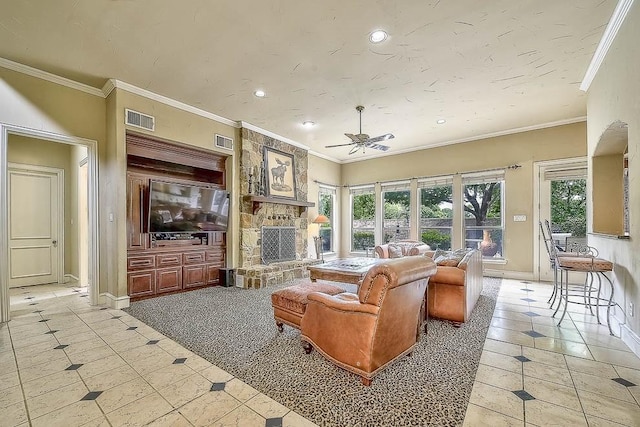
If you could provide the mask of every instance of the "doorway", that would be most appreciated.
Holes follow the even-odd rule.
[[[538,175],[536,196],[538,209],[534,223],[535,229],[534,236],[538,236],[534,244],[534,253],[536,258],[534,266],[538,281],[553,281],[553,272],[538,222],[549,220],[554,245],[560,250],[569,250],[572,245],[586,245],[586,211],[587,195],[586,191],[587,173],[587,163],[585,158],[577,158],[546,162],[539,162],[535,165]]]
[[[85,273],[90,303],[94,305],[99,301],[99,289],[97,196],[98,192],[97,171],[97,145],[96,141],[44,131],[3,124],[0,123],[0,323],[10,320],[9,284],[12,280],[11,265],[23,265],[18,272],[24,273],[24,264],[19,258],[11,257],[14,246],[9,231],[20,231],[16,236],[25,238],[27,229],[28,221],[10,221],[10,215],[11,179],[20,176],[13,174],[9,164],[9,140],[17,140],[42,141],[61,146],[70,147],[70,152],[77,153],[68,160],[69,164],[73,164],[74,184],[82,181],[84,172],[86,174],[84,192],[78,191],[73,200],[73,216],[63,221],[62,232],[54,239],[52,234],[35,233],[47,237],[52,248],[56,245],[60,248],[75,246],[76,254],[83,250],[83,256],[66,262],[68,265],[75,263],[73,267],[74,274],[65,274],[65,262],[58,262],[57,278],[53,281],[59,283],[69,279],[81,281],[83,274],[80,269],[84,259]],[[77,237],[84,231],[73,232],[65,239],[64,226],[72,225],[79,230],[84,222],[78,206],[82,197],[84,197],[86,219],[84,219],[86,248],[80,250],[82,238]],[[43,181],[42,177],[36,179],[35,174],[30,176],[22,175],[17,180],[18,187],[26,185],[32,190],[42,192],[44,187],[40,185]],[[41,264],[40,273],[47,269]],[[19,199],[14,199],[14,208],[16,203],[20,203]],[[82,159],[86,170],[82,171]],[[66,210],[71,211],[69,204]],[[44,249],[40,252],[52,251]],[[77,185],[78,190],[83,185]],[[32,165],[27,169],[33,169]],[[30,274],[19,274],[25,276]]]

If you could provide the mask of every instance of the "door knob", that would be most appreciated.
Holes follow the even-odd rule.
[[[53,240],[52,243],[54,247],[57,247],[57,240]]]

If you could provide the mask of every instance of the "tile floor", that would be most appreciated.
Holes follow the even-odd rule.
[[[0,426],[112,426],[135,425],[171,426],[314,426],[310,422],[121,311],[88,305],[86,290],[69,285],[11,289],[12,321],[0,327]],[[561,328],[557,328],[546,303],[551,289],[548,284],[528,283],[504,279],[481,359],[465,421],[465,426],[545,426],[549,425],[600,426],[640,425],[640,360],[618,339],[609,335],[606,326],[600,325],[579,306],[571,309]]]

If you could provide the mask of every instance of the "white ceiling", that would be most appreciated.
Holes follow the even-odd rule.
[[[384,154],[372,149],[349,156],[349,147],[325,149],[324,145],[350,142],[344,133],[358,133],[357,105],[364,105],[362,131],[374,136],[390,132],[396,135],[387,154],[466,140],[474,137],[545,124],[581,120],[586,114],[586,96],[578,88],[617,2],[613,0],[458,0],[454,1],[392,0],[236,0],[232,1],[176,0],[2,0],[0,19],[0,57],[18,62],[99,88],[111,77],[233,120],[244,121],[307,146],[312,151],[344,162]],[[370,43],[367,36],[377,28],[385,29],[390,37],[378,46]],[[261,100],[252,94],[257,89],[264,89],[268,95]],[[301,127],[305,119],[317,124],[310,130]],[[448,121],[442,125],[435,124],[441,117]]]

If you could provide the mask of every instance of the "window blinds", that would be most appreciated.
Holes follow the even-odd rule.
[[[481,172],[477,173],[463,174],[462,177],[462,184],[479,184],[495,182],[504,181],[505,170],[495,170],[493,171]]]
[[[386,183],[381,184],[381,188],[382,192],[406,191],[410,191],[410,181],[400,181],[396,182],[392,182]]]
[[[322,194],[330,194],[335,195],[336,193],[336,187],[333,187],[325,185],[319,185],[319,193]]]
[[[564,180],[587,179],[587,168],[586,164],[578,164],[574,167],[569,167],[555,168],[545,168],[543,175],[544,180]]]
[[[453,177],[449,176],[450,177],[438,177],[422,179],[418,181],[418,188],[429,188],[438,187],[451,186],[453,183]]]
[[[349,187],[349,191],[351,195],[357,195],[370,194],[374,193],[375,190],[373,185],[369,185],[365,186]]]

